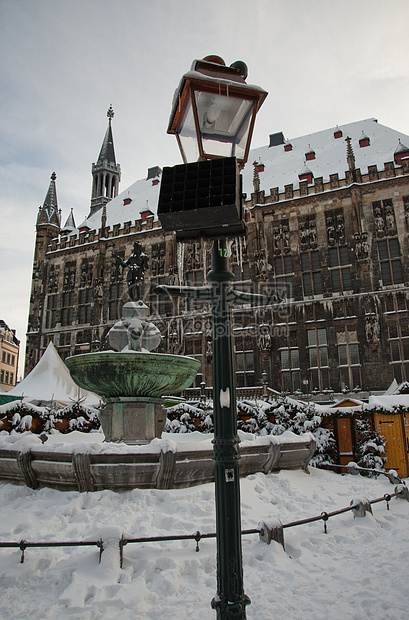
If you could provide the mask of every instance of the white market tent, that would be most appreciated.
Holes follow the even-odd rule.
[[[52,342],[50,342],[45,352],[33,370],[14,388],[7,395],[22,397],[27,401],[37,405],[44,405],[52,402],[58,407],[63,407],[81,398],[81,403],[87,406],[94,406],[98,405],[100,401],[100,397],[93,393],[85,390],[76,385],[72,379],[69,371],[62,360]]]

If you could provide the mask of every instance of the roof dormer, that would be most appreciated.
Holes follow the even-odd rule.
[[[305,163],[303,168],[298,175],[299,180],[302,181],[306,181],[309,183],[307,184],[312,184],[314,175],[312,171],[308,168],[306,164]]]
[[[395,151],[394,154],[394,160],[397,165],[401,165],[402,159],[406,159],[409,158],[409,148],[403,144],[402,144],[400,138],[398,141],[398,146]]]
[[[364,132],[363,131],[359,140],[359,146],[362,148],[370,146],[370,138],[364,134]]]
[[[309,147],[306,153],[305,152],[305,157],[306,161],[310,161],[315,159],[316,155],[314,150],[312,149],[310,145],[309,146]]]

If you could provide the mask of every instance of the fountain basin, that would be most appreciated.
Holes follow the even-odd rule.
[[[67,358],[65,362],[76,384],[107,399],[118,397],[140,397],[159,398],[165,395],[177,393],[182,391],[191,385],[200,367],[200,361],[190,357],[168,354],[145,352],[109,352],[81,354]]]

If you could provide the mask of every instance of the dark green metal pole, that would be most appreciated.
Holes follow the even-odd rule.
[[[212,286],[213,344],[213,372],[214,444],[217,554],[217,595],[212,601],[212,606],[217,612],[218,620],[246,620],[246,606],[251,600],[244,594],[243,585],[240,497],[239,460],[237,426],[237,416],[231,328],[231,301],[229,283],[235,277],[229,270],[227,243],[225,239],[215,239],[211,255],[211,270],[206,277]]]
[[[213,387],[215,486],[217,552],[217,593],[211,604],[217,612],[217,620],[246,620],[246,607],[251,601],[243,592],[242,548],[241,541],[241,522],[238,439],[237,430],[237,417],[231,324],[231,307],[234,302],[266,304],[277,303],[281,301],[274,295],[268,296],[236,291],[229,286],[229,282],[234,279],[234,274],[229,271],[228,251],[226,239],[214,239],[211,255],[211,269],[207,276],[210,285],[200,287],[160,285],[154,288],[154,293],[210,301],[212,306],[213,330]]]

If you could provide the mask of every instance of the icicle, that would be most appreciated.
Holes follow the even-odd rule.
[[[179,283],[181,286],[183,282],[184,272],[184,253],[185,245],[184,243],[180,243],[178,244],[177,245],[177,265],[178,273]]]

